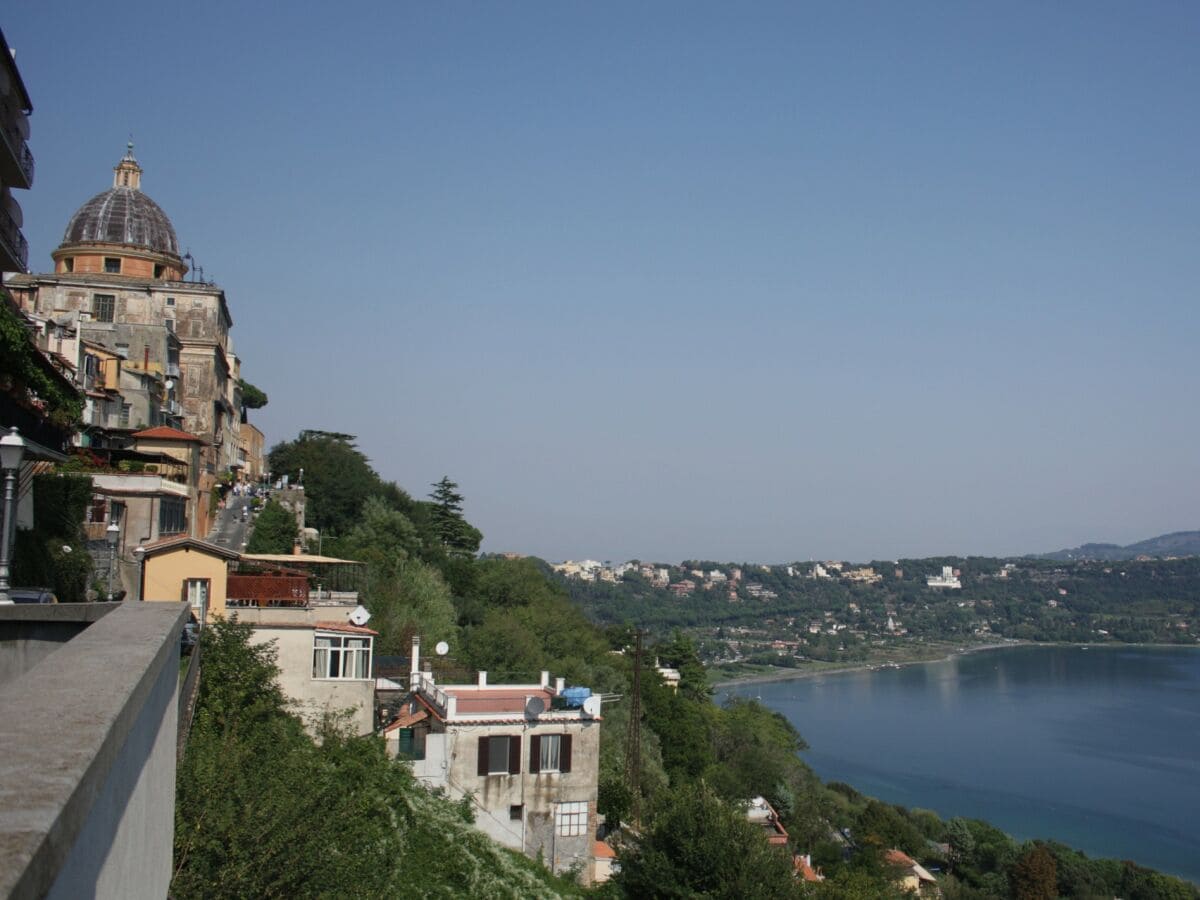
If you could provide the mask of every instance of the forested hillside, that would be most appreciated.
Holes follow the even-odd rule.
[[[1126,863],[1093,862],[1057,844],[1018,844],[980,821],[943,821],[931,813],[905,810],[862,797],[844,785],[823,785],[799,757],[804,741],[785,718],[750,700],[714,705],[708,676],[693,639],[664,629],[648,638],[638,665],[635,607],[604,628],[592,623],[540,560],[476,558],[480,535],[464,517],[470,501],[445,477],[421,500],[378,477],[349,435],[307,432],[271,451],[271,469],[296,481],[302,466],[311,517],[322,528],[325,553],[369,562],[362,593],[384,652],[404,650],[412,633],[451,644],[450,655],[433,661],[448,678],[485,668],[495,680],[532,680],[545,668],[606,695],[601,738],[599,809],[614,832],[622,870],[596,893],[616,897],[895,897],[902,871],[888,862],[887,852],[897,849],[942,872],[939,883],[946,897],[1040,896],[1050,883],[1062,896],[1197,897],[1187,885]],[[546,896],[574,891],[468,831],[468,807],[423,796],[402,763],[387,761],[377,738],[347,739],[331,731],[317,747],[282,710],[267,660],[249,653],[237,629],[219,626],[206,637],[204,691],[180,785],[177,896]],[[745,803],[756,795],[768,798],[790,836],[787,847],[771,846],[745,815]],[[809,854],[826,879],[812,884],[796,877],[792,853]],[[635,666],[639,671],[639,729],[630,728]],[[679,670],[677,690],[667,686],[654,662]]]

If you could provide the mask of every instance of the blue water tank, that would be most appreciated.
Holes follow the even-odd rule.
[[[568,687],[563,690],[561,695],[567,708],[581,708],[584,702],[591,696],[591,692],[590,688],[584,687]]]

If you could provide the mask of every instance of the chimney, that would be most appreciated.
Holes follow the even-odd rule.
[[[420,640],[419,635],[414,635],[412,639],[410,674],[410,688],[415,689],[419,686],[420,680],[419,655],[420,657]]]
[[[482,670],[478,672],[478,687],[483,688],[487,687],[487,670]]]
[[[565,688],[565,678],[561,677],[557,677],[555,680],[555,693],[561,695]]]
[[[540,674],[540,686],[544,689],[548,687],[549,683],[550,673],[544,670]]]

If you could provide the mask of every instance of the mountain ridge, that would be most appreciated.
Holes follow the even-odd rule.
[[[1033,558],[1064,561],[1079,560],[1117,561],[1135,559],[1140,556],[1160,557],[1169,556],[1200,556],[1200,531],[1180,531],[1161,535],[1125,546],[1109,543],[1086,543],[1076,548],[1067,548],[1048,553],[1032,554]]]

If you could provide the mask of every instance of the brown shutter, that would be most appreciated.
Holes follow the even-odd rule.
[[[521,739],[519,735],[509,736],[509,774],[519,774],[521,771]]]
[[[488,746],[488,737],[485,736],[478,739],[478,759],[477,774],[481,776],[486,776],[489,771]]]
[[[529,773],[536,774],[540,772],[540,755],[541,735],[533,735],[530,739]]]
[[[567,773],[571,771],[572,752],[572,736],[569,734],[562,734],[560,741],[560,760],[559,771],[562,773]]]

